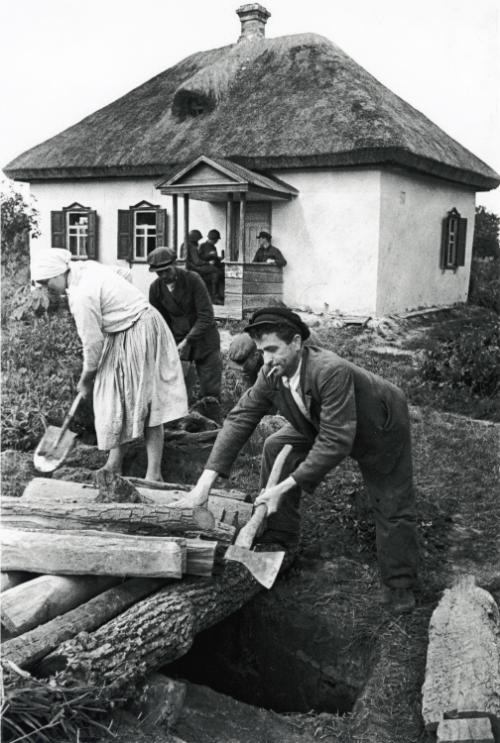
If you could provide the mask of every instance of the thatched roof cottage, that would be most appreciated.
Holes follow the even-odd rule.
[[[152,277],[145,264],[147,252],[160,243],[178,247],[188,229],[218,229],[224,237],[226,265],[226,313],[264,302],[269,295],[281,295],[286,303],[296,308],[337,309],[353,314],[383,314],[417,307],[465,301],[467,293],[474,220],[475,192],[493,189],[500,183],[499,175],[406,102],[387,89],[331,41],[313,33],[265,39],[265,26],[270,13],[254,2],[240,7],[241,35],[233,45],[194,54],[56,136],[17,157],[3,169],[10,178],[29,182],[40,207],[42,235],[33,246],[70,247],[77,260],[93,256],[106,263],[126,260],[131,264],[135,283],[146,290]],[[286,268],[255,276],[249,266],[257,247],[256,236],[261,229],[268,231],[288,262]]]

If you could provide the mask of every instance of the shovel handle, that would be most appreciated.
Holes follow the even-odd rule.
[[[245,526],[240,531],[235,542],[236,545],[250,549],[257,534],[267,515],[267,507],[265,503],[257,505],[251,518]],[[279,481],[284,463],[288,455],[292,450],[292,446],[287,443],[278,454],[275,460],[268,479],[266,489],[275,486]]]
[[[62,424],[61,429],[54,447],[57,447],[65,433],[76,411],[79,404],[83,397],[83,395],[80,391],[75,398],[69,410],[64,419]]]

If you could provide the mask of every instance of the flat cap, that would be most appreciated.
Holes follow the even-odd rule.
[[[271,240],[271,235],[269,232],[265,231],[260,231],[258,235],[257,234],[257,239],[261,238],[265,238],[269,240]]]
[[[148,254],[147,259],[149,266],[149,272],[155,272],[160,271],[172,264],[176,261],[177,257],[176,252],[172,249],[165,246],[159,246]]]
[[[249,323],[244,329],[245,332],[249,332],[258,327],[273,325],[277,326],[282,325],[287,325],[295,329],[304,341],[310,336],[310,331],[308,327],[296,313],[285,307],[267,307],[255,311],[251,317]]]

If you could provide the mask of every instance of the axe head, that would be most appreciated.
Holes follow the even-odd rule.
[[[235,561],[245,566],[259,583],[269,590],[272,587],[281,567],[285,555],[285,551],[267,552],[255,552],[247,548],[236,545],[232,545],[226,550],[225,559]]]

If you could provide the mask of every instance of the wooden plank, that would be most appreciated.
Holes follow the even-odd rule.
[[[14,636],[21,634],[39,625],[47,622],[53,618],[74,608],[117,583],[121,579],[108,577],[84,576],[41,575],[6,591],[2,597],[0,613],[2,625]]]
[[[282,300],[282,294],[278,293],[274,294],[269,293],[267,294],[249,294],[243,296],[243,309],[257,309],[261,307],[264,307],[276,300]]]
[[[283,276],[283,271],[282,267],[264,263],[255,263],[251,262],[244,265],[243,275],[245,280],[258,281],[262,279],[269,281],[281,281]]]
[[[498,608],[490,593],[476,586],[473,576],[463,576],[451,589],[447,589],[432,615],[430,623],[425,679],[422,690],[422,713],[427,730],[434,732],[442,718],[467,718],[488,716],[500,731],[500,666],[497,639],[500,633],[500,624]]]
[[[271,283],[263,281],[257,282],[245,283],[243,287],[243,295],[256,294],[263,294],[282,295],[282,288],[281,284],[277,283]]]
[[[487,718],[471,718],[467,719],[451,719],[441,720],[437,729],[437,743],[494,743],[494,739],[491,725],[491,721]]]
[[[166,537],[151,537],[124,535],[111,532],[85,532],[33,531],[3,528],[1,536],[3,566],[8,570],[21,570],[59,575],[108,575],[113,576],[182,578],[185,550],[179,543]]]
[[[283,274],[274,274],[263,272],[260,274],[256,274],[245,271],[243,279],[243,285],[246,290],[253,285],[263,282],[274,285],[277,284],[283,284]]]

